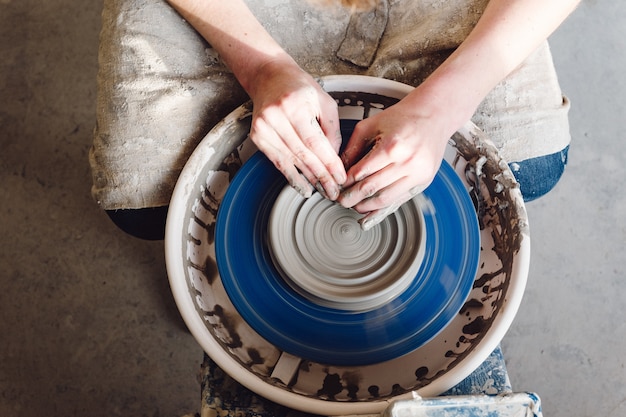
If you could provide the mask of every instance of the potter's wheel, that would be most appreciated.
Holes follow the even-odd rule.
[[[267,183],[249,187],[250,195],[244,198],[231,183],[254,175],[253,164],[261,159],[249,138],[252,110],[248,103],[237,108],[202,140],[183,169],[173,194],[167,220],[165,246],[168,275],[177,307],[194,337],[220,368],[252,391],[278,403],[310,413],[328,415],[378,414],[394,399],[411,398],[413,391],[425,397],[438,395],[461,381],[485,360],[504,336],[519,307],[528,274],[530,243],[525,207],[513,174],[480,129],[470,123],[451,137],[440,175],[424,195],[427,199],[414,204],[424,219],[418,242],[425,248],[418,272],[405,290],[401,272],[384,287],[399,286],[387,294],[363,289],[350,292],[351,304],[336,306],[337,288],[311,288],[307,279],[290,282],[282,275],[292,275],[291,266],[274,258],[268,226],[275,203],[285,186],[280,174],[258,177]],[[337,100],[341,121],[358,121],[394,104],[413,88],[384,79],[356,76],[334,76],[321,79],[324,88]],[[455,225],[452,231],[448,219],[461,218],[458,203],[450,204],[450,198],[457,198],[457,186],[446,182],[460,180],[464,187],[463,201],[472,198],[472,216],[478,217],[480,242],[478,265],[468,298],[448,319],[447,291],[432,291],[443,282],[460,282],[446,279],[464,265],[473,263],[459,260],[457,244],[474,240],[457,234],[458,227],[475,227]],[[427,316],[436,310],[447,313],[429,320],[406,304],[424,309]],[[343,330],[319,338],[320,330],[337,325]],[[442,276],[442,280],[423,278],[426,270],[434,271],[424,276]],[[406,272],[412,263],[398,262]],[[328,246],[326,241],[307,250]],[[451,289],[461,297],[464,290]]]
[[[363,231],[358,221],[362,216],[324,198],[318,192],[308,199],[302,198],[293,188],[286,186],[280,193],[274,204],[269,220],[269,247],[276,269],[291,288],[313,303],[342,310],[355,311],[366,311],[381,307],[399,296],[412,282],[421,264],[425,250],[424,220],[419,202],[424,199],[416,199],[409,202],[371,231]]]
[[[288,353],[316,362],[339,365],[364,365],[390,360],[412,351],[430,340],[457,314],[471,289],[476,271],[480,245],[477,220],[473,206],[464,186],[452,168],[445,162],[429,188],[373,229],[362,231],[357,221],[360,215],[316,195],[306,200],[286,185],[285,180],[264,155],[256,152],[243,166],[230,184],[220,207],[215,232],[216,258],[220,276],[227,293],[237,310],[250,326],[271,343]]]

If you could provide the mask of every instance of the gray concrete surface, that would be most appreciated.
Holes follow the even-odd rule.
[[[552,38],[551,43],[563,90],[573,102],[570,118],[573,139],[566,174],[555,190],[544,198],[527,205],[531,227],[532,253],[531,269],[525,298],[513,326],[502,343],[515,390],[533,390],[541,395],[546,416],[596,416],[615,417],[626,416],[626,275],[624,266],[626,245],[626,169],[622,161],[626,153],[626,143],[622,133],[626,109],[626,59],[626,11],[623,3],[601,0],[584,2]]]
[[[0,0],[0,227],[0,416],[175,416],[198,410],[200,388],[196,379],[202,352],[185,329],[169,291],[160,242],[145,242],[126,236],[114,228],[89,197],[90,178],[87,157],[94,120],[100,0]],[[591,0],[585,2],[551,39],[564,91],[571,97],[573,143],[567,173],[554,192],[528,206],[533,238],[533,257],[527,292],[518,315],[503,344],[514,389],[539,392],[546,417],[626,416],[626,285],[624,270],[626,195],[624,158],[626,150],[622,126],[625,118],[626,18],[622,2]]]

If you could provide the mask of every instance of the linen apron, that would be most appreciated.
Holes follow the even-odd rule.
[[[249,98],[215,51],[163,0],[104,0],[99,56],[97,119],[90,159],[93,176],[92,194],[102,208],[108,210],[158,207],[167,205],[180,172],[194,148],[212,127],[230,112]],[[342,9],[317,7],[304,0],[247,0],[249,7],[268,31],[294,58],[302,68],[315,76],[338,74],[359,74],[387,78],[415,86],[422,82],[467,36],[480,17],[488,0],[384,0],[372,11],[352,14]],[[560,89],[548,46],[545,42],[518,68],[492,90],[472,119],[497,146],[506,161],[519,161],[559,152],[568,146],[570,139],[567,115],[569,104]]]

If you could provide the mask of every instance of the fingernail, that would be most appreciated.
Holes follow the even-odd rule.
[[[334,201],[338,198],[339,194],[339,189],[336,187],[332,187],[331,189],[327,191],[328,197],[330,200]]]
[[[397,211],[401,204],[397,203],[393,203],[388,207],[371,212],[359,221],[360,224],[363,231],[369,230],[384,220],[390,215]]]
[[[364,231],[368,231],[381,222],[381,221],[385,218],[377,215],[372,215],[372,213],[370,213],[363,218],[359,220],[360,225],[362,230]]]
[[[370,221],[365,220],[361,220],[360,223],[361,228],[363,231],[367,231],[371,229],[373,226],[372,222]]]
[[[382,222],[383,219],[384,221],[384,215],[383,217],[379,216],[375,216],[371,217],[367,216],[366,217],[360,220],[359,222],[363,231],[367,231],[371,229],[375,226]]]
[[[316,190],[325,198],[328,199],[328,197],[324,188],[320,182],[317,182],[315,185]]]
[[[347,174],[344,172],[340,172],[333,175],[333,176],[337,184],[343,184],[346,182],[347,178]]]
[[[319,182],[314,186],[317,190],[323,197],[332,201],[334,201],[338,198],[339,194],[339,190],[336,186],[332,186],[327,189],[324,188],[320,182]]]
[[[343,183],[342,186],[346,189],[354,185],[355,181],[353,176],[349,175],[347,175],[346,179]]]

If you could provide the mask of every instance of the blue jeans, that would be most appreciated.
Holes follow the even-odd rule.
[[[525,202],[532,201],[546,194],[553,189],[561,177],[567,164],[569,145],[561,151],[556,153],[529,159],[519,162],[513,162],[509,164],[512,171],[520,186],[520,189]]]
[[[201,375],[202,403],[203,408],[212,410],[218,415],[224,411],[230,411],[229,415],[241,415],[261,417],[314,417],[313,415],[304,413],[291,411],[286,407],[273,402],[258,395],[241,385],[223,371],[205,353]],[[443,394],[444,396],[461,395],[493,395],[510,393],[512,390],[501,348],[498,346],[482,365],[466,378],[454,387]]]

